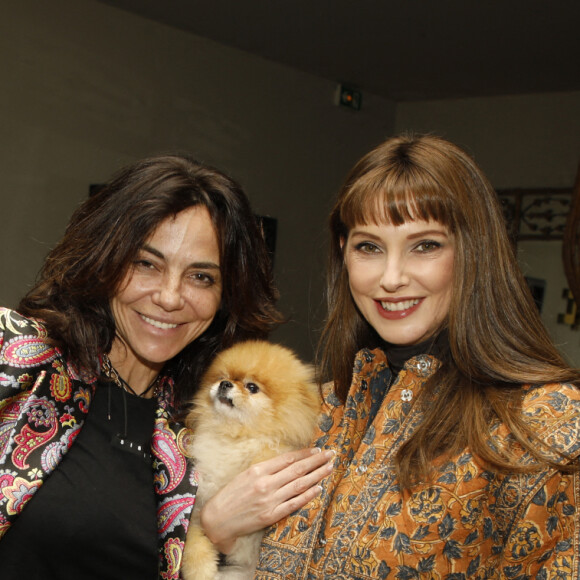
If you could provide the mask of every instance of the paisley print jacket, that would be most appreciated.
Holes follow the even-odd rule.
[[[428,355],[409,360],[381,402],[379,398],[391,376],[382,350],[363,350],[357,355],[353,383],[345,406],[329,392],[315,444],[337,450],[334,473],[328,478],[319,497],[269,530],[263,542],[256,579],[431,579],[501,578],[578,579],[580,574],[580,476],[548,468],[524,474],[510,475],[489,471],[466,449],[437,468],[435,481],[401,492],[393,465],[393,456],[421,421],[421,412],[414,403],[426,379],[434,372],[440,363]],[[580,390],[568,385],[556,384],[528,387],[524,400],[524,412],[539,437],[573,461],[580,455]],[[491,445],[510,445],[524,464],[532,460],[515,442],[502,424],[496,424],[492,431]],[[554,461],[565,461],[555,452]]]
[[[96,381],[95,377],[85,376],[64,360],[60,351],[46,343],[46,330],[40,322],[26,318],[6,308],[0,308],[0,539],[69,449],[79,432],[89,411]],[[185,454],[184,443],[189,431],[169,421],[172,401],[172,384],[170,379],[164,378],[161,384],[152,443],[154,486],[158,500],[158,527],[160,551],[159,579],[177,579],[189,518],[195,498],[197,483],[192,466]]]

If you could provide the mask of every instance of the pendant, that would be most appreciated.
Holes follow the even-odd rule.
[[[112,447],[133,454],[142,458],[148,462],[151,458],[151,454],[143,445],[135,443],[127,439],[126,436],[119,434],[112,436],[110,442]]]

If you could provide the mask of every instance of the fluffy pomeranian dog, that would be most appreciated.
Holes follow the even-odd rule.
[[[181,571],[184,580],[244,579],[253,577],[263,531],[239,538],[232,553],[227,556],[226,566],[219,566],[219,554],[200,528],[199,511],[212,496],[235,476],[253,464],[291,450],[309,446],[321,405],[320,395],[313,378],[313,368],[299,360],[292,351],[279,345],[263,341],[247,341],[233,346],[217,355],[202,380],[186,422],[194,430],[190,451],[199,473],[200,481],[195,506],[187,536]]]

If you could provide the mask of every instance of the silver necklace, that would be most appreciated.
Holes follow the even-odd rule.
[[[158,393],[156,388],[159,382],[159,374],[143,392],[139,394],[120,376],[118,372],[112,364],[107,354],[102,355],[102,370],[106,377],[110,379],[119,387],[125,391],[138,397],[144,398],[144,396],[152,390],[154,390],[154,395]]]

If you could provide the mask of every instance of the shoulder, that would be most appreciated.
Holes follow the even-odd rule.
[[[53,360],[59,356],[59,350],[48,343],[46,327],[39,321],[27,318],[10,309],[0,307],[0,365],[18,368],[27,368],[41,366]]]
[[[31,334],[45,338],[47,335],[46,329],[42,323],[36,320],[24,316],[13,310],[4,307],[0,307],[0,330],[4,335],[11,334],[16,335]]]
[[[522,409],[524,417],[537,435],[552,448],[573,458],[580,455],[580,388],[570,384],[552,383],[554,384],[536,385],[528,387],[524,396],[522,404]]]
[[[525,391],[522,408],[525,415],[532,421],[546,421],[557,420],[565,418],[571,414],[577,414],[580,409],[580,388],[574,385],[565,383],[553,383],[549,384],[528,386]]]

